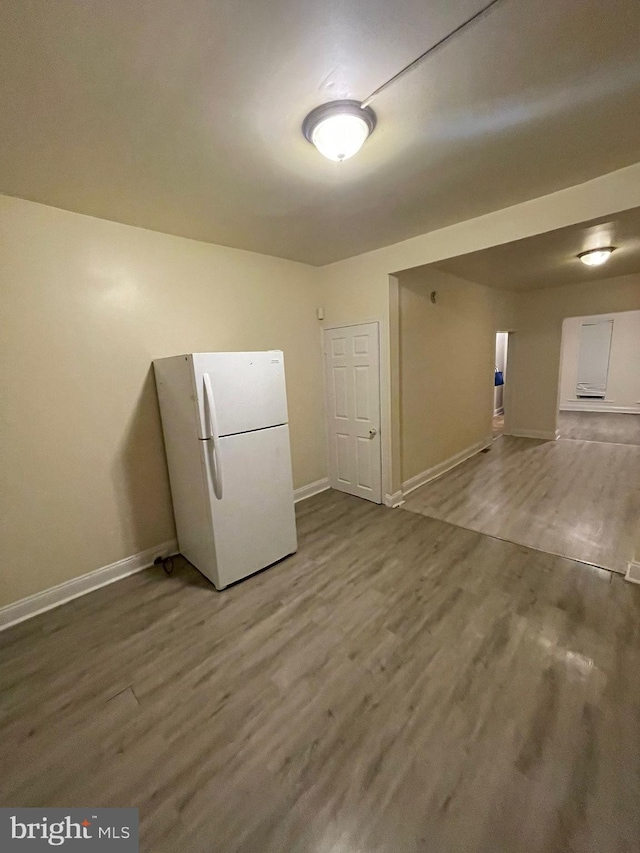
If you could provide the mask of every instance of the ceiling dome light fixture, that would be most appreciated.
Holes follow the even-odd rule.
[[[586,266],[598,266],[603,264],[608,260],[615,249],[615,247],[609,246],[605,247],[597,248],[582,252],[577,256]]]
[[[487,4],[434,44],[429,47],[419,56],[377,88],[363,102],[352,100],[337,100],[321,105],[308,114],[303,123],[302,128],[305,137],[328,159],[341,162],[356,154],[374,129],[376,124],[376,117],[369,104],[389,87],[419,66],[428,57],[483,16],[502,0],[488,0]]]
[[[336,100],[319,106],[307,115],[302,126],[303,135],[328,159],[340,162],[349,158],[358,152],[376,126],[376,115],[370,107],[364,107],[357,100]]]

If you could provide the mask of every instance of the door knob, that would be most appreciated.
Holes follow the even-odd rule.
[[[377,434],[377,430],[375,428],[371,428],[369,431],[369,437],[372,438]]]

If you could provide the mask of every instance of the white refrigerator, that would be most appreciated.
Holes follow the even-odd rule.
[[[154,366],[180,552],[220,590],[296,551],[297,546],[283,353],[279,351],[258,352],[196,353],[154,360]]]

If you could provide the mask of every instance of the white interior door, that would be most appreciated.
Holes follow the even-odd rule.
[[[379,331],[377,322],[325,330],[324,344],[327,398],[329,457],[329,477],[331,487],[381,504],[380,374],[379,357]]]

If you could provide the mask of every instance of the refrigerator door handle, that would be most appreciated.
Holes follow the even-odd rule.
[[[207,434],[204,440],[211,443],[206,446],[213,446],[213,453],[211,456],[211,467],[214,493],[217,499],[222,499],[223,491],[221,456],[215,406],[210,377],[208,373],[203,373],[205,416],[205,425]]]

